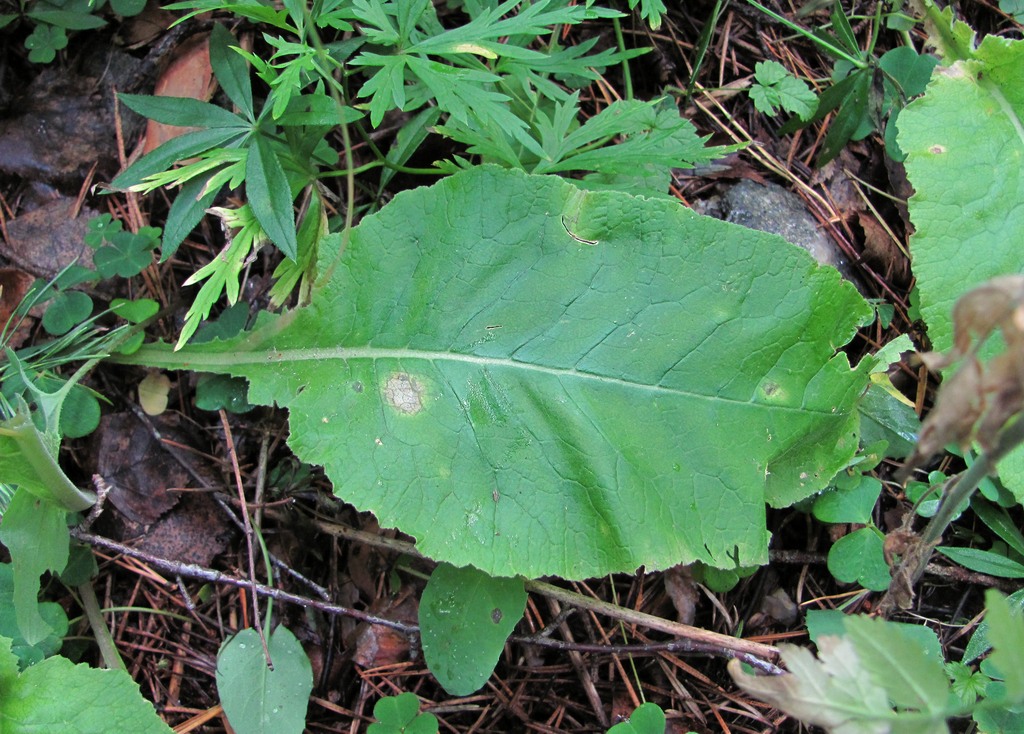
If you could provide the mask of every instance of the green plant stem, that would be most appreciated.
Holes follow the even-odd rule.
[[[0,434],[13,438],[22,455],[36,473],[45,489],[41,492],[34,486],[23,485],[25,490],[68,511],[82,511],[92,506],[97,499],[94,492],[78,489],[65,474],[44,442],[43,437],[34,424],[26,406],[21,406],[14,417],[0,425]]]
[[[697,55],[694,61],[692,72],[685,93],[685,102],[692,97],[700,71],[702,67],[716,27],[724,0],[716,0],[709,19],[705,23],[698,40],[697,49]]]
[[[621,63],[622,67],[624,90],[625,99],[630,100],[634,98],[633,88],[630,70],[628,60],[624,58]],[[626,51],[624,37],[622,31],[621,24],[618,18],[612,18],[613,26],[616,38],[616,42],[620,53],[625,54]]]
[[[77,587],[85,613],[88,619],[103,660],[106,667],[110,669],[126,670],[126,667],[117,649],[110,631],[103,618],[95,592],[90,581]]]
[[[893,573],[891,585],[880,605],[880,612],[884,615],[898,608],[908,608],[913,598],[913,588],[920,580],[934,549],[957,514],[957,508],[968,500],[984,479],[995,471],[997,463],[1011,451],[1024,442],[1024,419],[1018,419],[1000,432],[995,446],[981,454],[967,470],[951,478],[936,512],[909,550],[904,555],[900,564]]]
[[[869,63],[863,59],[851,55],[845,50],[822,37],[814,34],[766,7],[755,0],[747,0],[748,3],[770,17],[806,38],[830,54],[847,61],[857,68],[862,69],[868,68]]]

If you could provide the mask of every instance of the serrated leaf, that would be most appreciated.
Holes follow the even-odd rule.
[[[917,637],[922,632],[930,636],[928,648],[934,651],[941,648],[934,632],[922,626],[903,625],[861,615],[851,615],[844,620],[844,625],[851,640],[856,648],[861,665],[869,672],[873,681],[888,692],[888,697],[898,708],[928,713],[936,719],[944,719],[949,689],[949,681],[944,671],[941,654],[928,655]]]
[[[172,139],[145,155],[116,177],[110,184],[112,188],[121,190],[140,185],[146,177],[168,170],[178,161],[190,158],[198,154],[225,144],[229,145],[236,143],[247,131],[231,128],[214,128],[187,133]]]
[[[818,660],[807,650],[788,645],[780,645],[783,660],[791,672],[783,676],[763,677],[744,674],[738,660],[729,661],[729,671],[737,684],[747,692],[808,723],[821,726],[833,734],[888,734],[892,732],[923,734],[949,734],[945,718],[959,712],[949,706],[949,685],[940,660],[932,660],[909,638],[902,637],[902,630],[884,621],[850,617],[844,621],[847,628],[857,630],[844,637],[825,636],[818,639]],[[879,660],[892,654],[879,649],[892,642],[902,654],[896,664],[880,665]],[[919,707],[902,703],[908,699],[918,703],[921,693],[937,697]],[[860,632],[869,630],[878,634],[874,639]]]
[[[990,637],[988,620],[983,619],[979,624],[964,650],[962,662],[968,664],[974,661],[993,647]],[[1010,607],[1012,615],[1019,616],[1024,612],[1024,588],[1006,597],[1006,602]]]
[[[779,644],[782,657],[791,674],[777,676],[755,676],[744,672],[738,660],[729,661],[728,669],[735,682],[746,692],[808,723],[822,726],[834,734],[888,734],[890,720],[893,716],[885,690],[875,684],[861,666],[854,645],[846,638],[825,636],[818,641],[819,661],[808,650],[787,644]]]
[[[171,734],[171,729],[158,717],[151,704],[142,697],[138,686],[125,671],[93,669],[84,664],[75,665],[64,657],[51,657],[18,673],[17,660],[11,651],[11,639],[0,637],[0,688],[4,695],[0,697],[0,728],[6,734],[28,734],[38,732],[74,732],[78,734],[107,734],[111,732],[131,732],[135,734]]]
[[[266,638],[274,668],[268,668],[263,646],[257,632],[252,629],[244,629],[223,644],[218,654],[216,675],[217,687],[225,713],[234,730],[248,734],[285,734],[302,732],[305,727],[306,712],[313,684],[311,663],[302,646],[291,631],[280,625]]]
[[[766,561],[765,501],[783,507],[821,489],[857,450],[856,400],[867,380],[866,369],[851,370],[838,349],[871,311],[848,282],[779,238],[698,216],[670,201],[645,200],[614,192],[585,192],[560,179],[483,167],[401,195],[358,226],[332,278],[313,293],[311,305],[279,317],[265,316],[253,334],[233,341],[191,346],[175,355],[163,347],[145,347],[124,361],[248,376],[251,402],[289,407],[292,448],[301,459],[324,465],[338,495],[417,538],[420,551],[454,565],[473,565],[493,575],[588,577],[644,565],[661,568],[693,559],[728,568]]]
[[[433,572],[423,592],[419,607],[419,619],[424,656],[431,671],[448,693],[458,696],[468,695],[480,689],[491,675],[506,641],[525,611],[526,595],[522,579],[493,577],[471,567],[457,568],[448,564],[440,564]]]
[[[1006,599],[997,590],[989,589],[986,593],[987,620],[994,650],[988,660],[1000,671],[1006,688],[1007,703],[1019,704],[1024,698],[1024,618],[1018,609],[1014,610]]]
[[[282,166],[269,141],[259,134],[252,139],[246,166],[246,191],[252,211],[265,233],[286,256],[292,259],[296,258],[298,248],[290,187]]]

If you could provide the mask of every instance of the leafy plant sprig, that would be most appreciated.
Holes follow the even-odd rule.
[[[829,732],[923,731],[949,733],[948,719],[972,715],[983,731],[1005,731],[997,722],[1009,722],[1019,715],[1024,696],[1024,620],[1017,602],[1013,606],[999,593],[990,589],[986,594],[988,637],[993,651],[976,672],[963,663],[943,665],[937,638],[927,628],[858,615],[843,617],[826,633],[815,636],[819,656],[794,645],[779,645],[790,673],[773,677],[756,676],[744,671],[738,660],[729,661],[729,673],[744,691],[807,723],[824,727]]]
[[[839,3],[835,4],[831,16],[831,31],[824,29],[810,31],[769,9],[755,0],[746,0],[749,4],[811,41],[825,53],[836,59],[832,77],[832,84],[819,95],[816,111],[808,117],[799,113],[779,131],[784,134],[820,121],[831,113],[835,114],[822,145],[817,164],[821,166],[836,157],[848,142],[862,139],[876,131],[884,134],[887,155],[900,162],[906,158],[896,141],[896,122],[900,111],[911,98],[923,92],[937,61],[933,56],[920,54],[911,46],[897,46],[878,57],[874,53],[880,28],[883,3],[877,4],[867,49],[861,49],[848,18]]]

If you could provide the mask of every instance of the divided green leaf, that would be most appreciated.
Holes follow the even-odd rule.
[[[775,116],[780,108],[806,121],[813,115],[817,104],[817,97],[806,83],[792,75],[780,63],[773,61],[761,61],[755,65],[755,75],[756,83],[751,86],[749,94],[757,110],[769,116]]]
[[[367,728],[367,734],[437,734],[439,727],[436,717],[432,714],[419,712],[420,706],[419,701],[415,694],[407,692],[398,695],[381,698],[374,706],[374,717],[378,720]]]

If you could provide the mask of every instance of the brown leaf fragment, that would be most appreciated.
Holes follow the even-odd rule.
[[[908,468],[920,465],[948,444],[955,443],[965,449],[976,439],[986,451],[996,445],[999,434],[1010,419],[1024,409],[1024,276],[1010,275],[995,278],[969,292],[959,299],[953,310],[954,347],[948,354],[930,353],[921,355],[921,360],[932,370],[944,369],[961,359],[959,369],[942,383],[933,408],[923,424],[917,448],[905,463]],[[1003,352],[983,363],[977,357],[980,348],[998,330],[1006,347]]]
[[[4,329],[12,317],[14,312],[24,298],[35,279],[32,275],[15,268],[0,268],[0,329]],[[21,346],[30,335],[30,328],[25,324],[18,326],[17,331],[12,331],[17,324],[12,322],[4,344],[14,349]]]
[[[202,33],[189,38],[177,48],[173,58],[158,80],[154,90],[154,96],[180,97],[209,102],[217,86],[213,74],[209,56],[209,33]],[[150,119],[147,124],[143,153],[149,153],[165,142],[195,129],[166,125]]]
[[[376,668],[395,664],[410,659],[410,641],[408,635],[392,628],[379,625],[363,624],[357,631],[353,661],[358,665],[365,668]],[[418,619],[418,600],[414,594],[406,593],[398,596],[375,601],[370,608],[370,612],[379,616],[403,622],[416,623]]]
[[[128,412],[104,416],[101,421],[97,451],[97,471],[112,487],[107,500],[130,520],[143,525],[151,524],[177,504],[181,495],[171,489],[188,486],[191,480],[187,473],[158,443],[149,429],[132,414]],[[174,427],[165,421],[157,420],[160,432],[165,435],[175,435]]]
[[[665,589],[676,611],[678,621],[687,625],[692,625],[696,617],[696,612],[700,597],[699,591],[688,566],[676,566],[666,570],[663,575]]]

